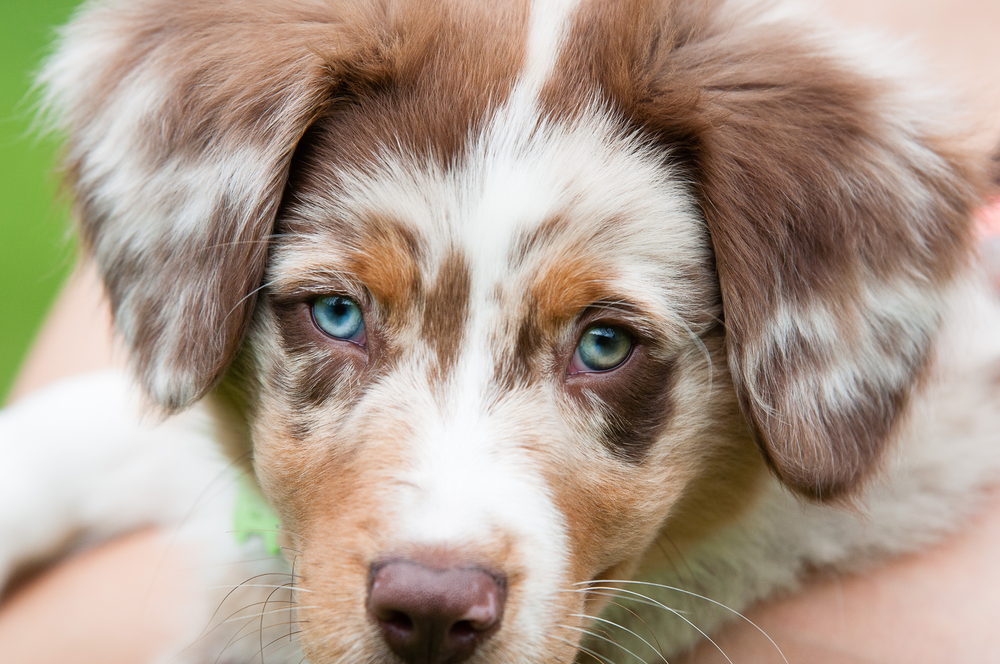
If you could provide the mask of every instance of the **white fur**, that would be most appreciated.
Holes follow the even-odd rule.
[[[528,59],[522,79],[525,88],[535,92],[548,78],[568,29],[568,25],[574,9],[580,4],[579,0],[533,0],[529,22]]]

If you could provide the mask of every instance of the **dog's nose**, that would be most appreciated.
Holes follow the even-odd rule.
[[[506,593],[505,579],[480,568],[455,568],[437,569],[412,561],[393,561],[373,567],[367,608],[381,629],[384,639],[394,653],[408,664],[456,664],[467,660],[481,644],[499,628],[502,618]]]

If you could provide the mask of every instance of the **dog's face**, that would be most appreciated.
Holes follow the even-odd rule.
[[[273,244],[262,297],[239,365],[253,379],[251,416],[257,473],[294,534],[305,585],[323,601],[305,617],[325,637],[307,647],[314,660],[380,661],[381,641],[367,596],[378,564],[406,559],[436,568],[481,568],[498,577],[506,596],[502,627],[482,652],[491,661],[567,661],[587,610],[581,582],[627,576],[679,499],[720,459],[746,470],[734,480],[744,488],[764,466],[749,440],[724,436],[737,413],[728,379],[710,367],[723,361],[717,318],[721,312],[706,230],[691,194],[656,149],[627,134],[601,110],[588,111],[568,124],[540,120],[517,90],[470,139],[466,155],[449,169],[409,154],[413,147],[379,149],[377,163],[337,149],[338,135],[363,131],[384,132],[380,145],[389,146],[398,124],[365,108],[321,124],[310,137]]]
[[[628,576],[664,528],[683,547],[745,510],[768,466],[792,489],[812,498],[846,495],[874,468],[924,367],[939,321],[940,296],[963,257],[982,173],[893,83],[865,76],[786,16],[701,2],[603,2],[425,7],[324,3],[238,3],[212,11],[151,1],[115,10],[92,8],[73,25],[45,75],[70,130],[69,163],[84,235],[104,272],[118,321],[149,394],[168,409],[184,407],[222,381],[219,396],[238,412],[261,484],[290,532],[309,606],[300,610],[306,652],[313,662],[551,662],[572,660],[581,630],[606,598],[585,592],[587,582]]]

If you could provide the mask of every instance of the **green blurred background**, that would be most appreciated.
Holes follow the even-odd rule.
[[[35,100],[28,96],[32,76],[52,40],[54,27],[66,21],[78,0],[3,0],[0,15],[0,404],[8,391],[22,359],[59,287],[72,266],[74,250],[67,231],[67,205],[57,200],[58,180],[53,171],[56,140],[39,138],[32,128]]]

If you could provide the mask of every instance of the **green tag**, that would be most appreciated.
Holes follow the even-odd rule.
[[[267,551],[271,555],[278,555],[281,551],[278,541],[279,530],[281,526],[281,522],[253,484],[245,478],[240,478],[238,485],[238,491],[234,507],[234,519],[233,526],[236,542],[241,544],[253,536],[262,537]]]

